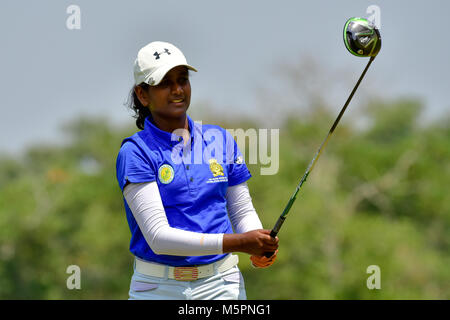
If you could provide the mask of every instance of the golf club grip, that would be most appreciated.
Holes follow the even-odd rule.
[[[273,257],[271,256],[275,253],[273,252],[267,252],[263,255],[267,258]]]
[[[269,258],[275,253],[273,252],[267,252],[265,254],[264,252],[264,256],[267,258]],[[271,237],[274,238],[277,236],[277,231],[276,233],[273,229],[270,234]]]
[[[274,238],[277,236],[278,232],[277,232],[273,230],[272,229],[270,235],[273,239]]]
[[[280,229],[286,218],[287,217],[281,216],[280,216],[276,223],[274,227],[271,231],[270,236],[275,239]],[[267,252],[263,255],[267,258],[269,258],[275,253],[273,252]]]

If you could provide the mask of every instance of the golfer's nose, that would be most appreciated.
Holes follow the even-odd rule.
[[[181,85],[176,82],[171,86],[171,93],[174,95],[179,95],[183,93],[183,89]]]

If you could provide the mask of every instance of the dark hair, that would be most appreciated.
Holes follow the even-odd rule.
[[[136,113],[132,117],[136,119],[136,125],[139,129],[143,130],[144,128],[144,123],[146,118],[150,115],[151,115],[150,111],[148,107],[142,105],[137,96],[135,90],[136,87],[139,86],[145,90],[147,91],[148,90],[150,86],[146,83],[141,83],[141,84],[133,86],[129,94],[128,101],[127,99],[126,105]]]

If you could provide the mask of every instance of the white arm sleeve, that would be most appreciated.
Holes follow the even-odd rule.
[[[234,186],[228,187],[226,195],[227,203],[227,208],[230,219],[234,229],[236,233],[244,233],[248,231],[259,229],[263,228],[259,218],[253,206],[252,201],[247,184],[246,182],[239,184]]]
[[[152,250],[157,254],[188,256],[196,256],[205,255],[222,254],[223,246],[223,234],[206,234],[187,231],[170,227],[167,219],[158,188],[157,183],[154,181],[149,183],[128,184],[124,189],[124,196],[143,235]]]

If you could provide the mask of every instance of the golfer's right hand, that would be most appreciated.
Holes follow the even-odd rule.
[[[274,240],[270,235],[271,230],[260,229],[238,234],[224,234],[223,241],[223,246],[222,248],[224,253],[233,252],[242,252],[247,253],[251,255],[262,256],[267,252],[275,252],[278,247],[278,236]]]
[[[251,255],[260,256],[264,255],[267,252],[273,252],[277,250],[279,241],[278,237],[272,238],[270,235],[271,230],[258,229],[256,230],[250,231],[242,234],[243,238],[243,251]]]

